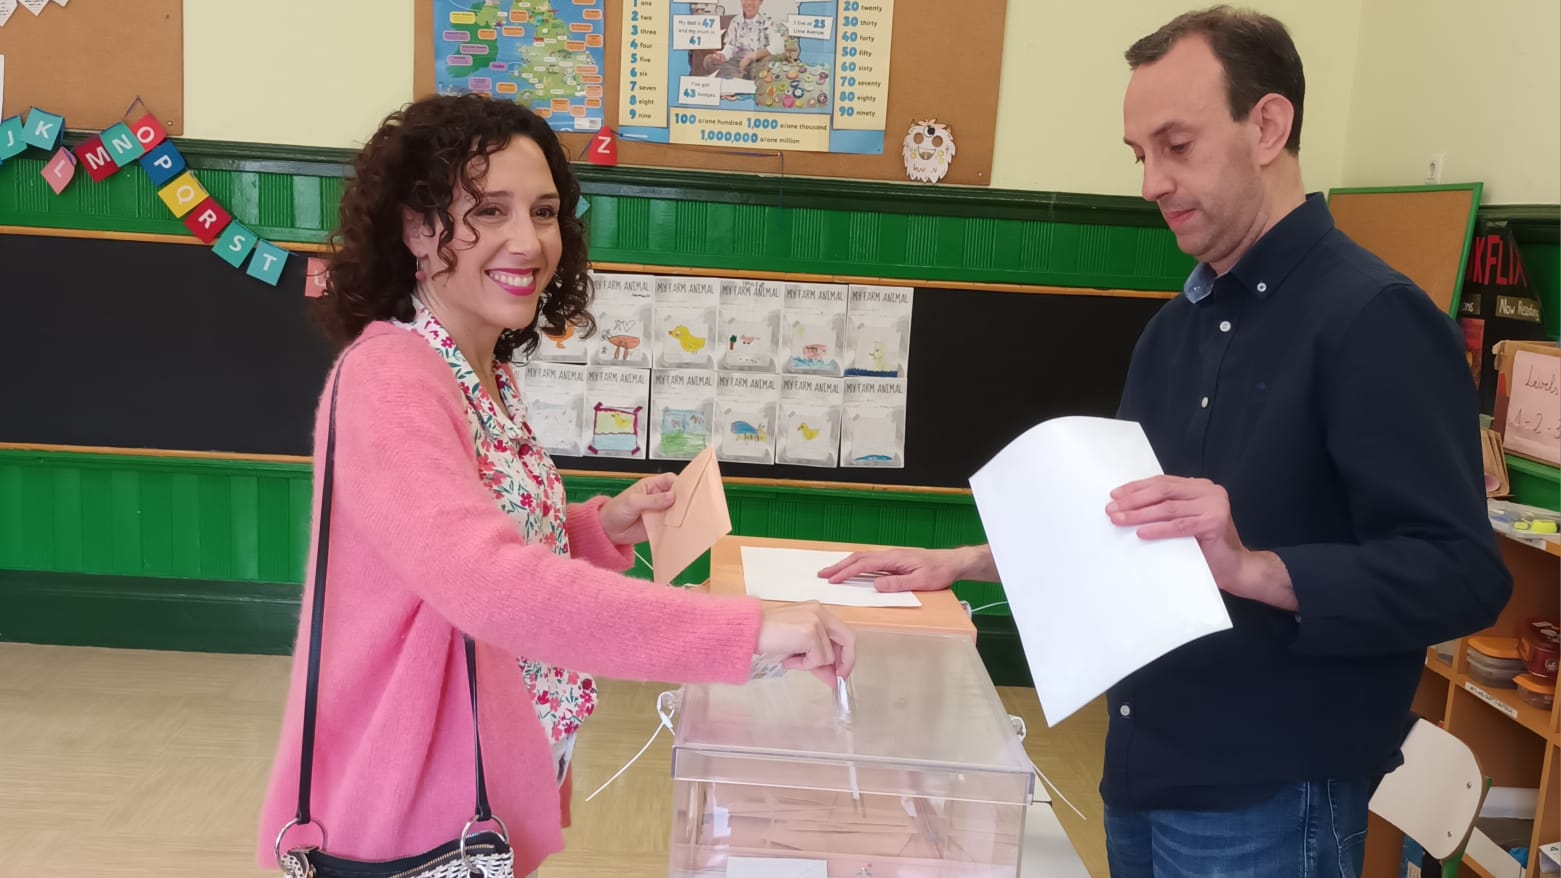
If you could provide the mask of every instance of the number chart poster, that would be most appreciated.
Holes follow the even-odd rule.
[[[436,90],[441,94],[479,93],[525,105],[546,118],[553,129],[568,132],[597,131],[603,126],[605,39],[603,0],[433,0]]]
[[[618,119],[622,138],[656,143],[877,155],[883,152],[890,70],[893,0],[726,0],[722,3],[663,0],[624,0]]]

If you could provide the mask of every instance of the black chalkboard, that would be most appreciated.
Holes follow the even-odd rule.
[[[0,442],[302,455],[310,455],[313,414],[334,350],[309,319],[302,290],[306,259],[292,255],[276,288],[233,268],[204,246],[101,239],[0,235],[0,293],[11,337],[0,346]]]
[[[0,442],[300,455],[309,455],[313,414],[334,352],[310,320],[302,292],[305,259],[291,258],[279,286],[272,287],[230,267],[204,247],[170,243],[0,235],[0,289],[12,334],[0,348]],[[906,469],[833,469],[722,463],[725,476],[966,488],[969,476],[1014,436],[1043,419],[1068,414],[1113,414],[1134,343],[1162,299],[917,289],[910,354]],[[559,457],[561,469],[650,472],[677,468],[674,462]]]

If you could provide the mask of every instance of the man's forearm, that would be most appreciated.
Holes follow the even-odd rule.
[[[995,583],[999,582],[999,575],[989,545],[979,545],[951,550],[958,556],[961,571],[960,580]]]

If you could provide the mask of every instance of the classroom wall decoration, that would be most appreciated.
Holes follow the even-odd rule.
[[[77,130],[102,130],[121,120],[127,106],[139,99],[155,109],[169,136],[184,133],[184,0],[75,0],[0,0],[0,119],[27,114],[29,107],[44,107],[69,118]]]
[[[910,124],[933,120],[959,133],[959,158],[947,166],[940,183],[990,184],[1008,0],[967,0],[959,7],[955,29],[942,0],[471,0],[413,0],[413,97],[451,90],[453,77],[502,99],[515,100],[527,85],[517,68],[536,64],[510,52],[542,53],[543,78],[559,91],[545,108],[572,157],[607,165],[890,181],[907,179],[901,144]],[[585,39],[589,63],[566,41],[556,52],[529,22],[545,12],[591,30],[569,31],[576,48]],[[604,39],[600,63],[592,49],[599,8]],[[493,18],[498,28],[450,23],[452,14],[460,20]],[[507,38],[506,30],[524,29],[524,37]],[[758,6],[753,18],[746,17],[744,5]],[[470,68],[458,56],[475,58]]]
[[[841,465],[845,467],[904,467],[903,450],[905,442],[906,407],[906,382],[902,379],[880,379],[846,378],[845,383],[845,398],[841,458]]]
[[[19,7],[24,9],[36,16],[42,13],[44,9],[51,5],[66,6],[69,0],[26,0],[0,0],[0,27],[4,27],[6,23]]]
[[[717,336],[721,281],[711,278],[689,277],[657,277],[656,282],[653,337],[656,351],[653,365],[662,369],[714,369],[716,353],[720,346]]]
[[[597,334],[587,348],[590,364],[632,367],[650,367],[652,346],[645,342],[651,326],[656,279],[647,275],[617,274],[612,275],[596,274],[594,278],[595,296],[593,310],[597,325]]]
[[[845,285],[788,283],[785,285],[784,316],[782,331],[782,372],[838,377],[843,374],[847,305]]]
[[[956,151],[953,133],[948,126],[933,119],[915,121],[906,133],[902,145],[902,154],[907,176],[913,182],[937,183],[946,176]]]
[[[551,454],[579,457],[583,455],[583,439],[587,369],[584,365],[535,361],[520,373],[522,397],[525,402],[527,422],[540,443]]]
[[[777,429],[777,463],[819,467],[835,467],[839,461],[840,427],[844,397],[844,381],[838,378],[785,375],[782,379],[781,403]]]
[[[652,433],[650,458],[654,459],[691,460],[710,446],[714,437],[717,373],[712,370],[693,370],[674,369],[654,371],[652,380],[650,429]]]
[[[25,117],[13,116],[0,123],[0,161],[8,160],[31,148],[54,152],[41,173],[56,196],[62,194],[83,168],[91,184],[103,182],[134,164],[145,174],[168,211],[182,220],[191,234],[229,265],[273,286],[277,286],[290,255],[288,251],[262,238],[234,217],[208,193],[173,142],[168,140],[166,128],[139,100],[128,109],[124,119],[70,148],[60,146],[65,125],[65,117],[33,106]],[[314,289],[306,279],[305,295],[323,295],[323,281]]]
[[[608,457],[643,458],[646,449],[650,387],[649,370],[609,366],[587,366],[586,395],[587,436],[586,453],[591,456]]]
[[[526,106],[545,118],[556,131],[593,133],[603,127],[605,20],[602,0],[436,0],[432,3],[436,90],[440,94],[478,93]]]
[[[904,375],[909,356],[913,290],[895,287],[855,285],[850,288],[847,330],[847,345],[850,355],[845,373],[847,377],[898,378]]]
[[[627,9],[620,52],[619,121],[622,138],[655,143],[875,155],[882,153],[888,104],[893,15],[893,2],[838,2],[834,0],[764,0],[725,11],[722,3],[675,3],[670,0],[635,0]]]
[[[544,335],[528,363],[521,363],[529,417],[540,441],[550,453],[563,456],[688,460],[712,446],[721,461],[818,467],[904,467],[907,373],[913,292],[911,288],[594,272],[596,335],[582,341],[572,326],[557,336]]]
[[[781,282],[765,280],[724,280],[721,284],[718,347],[718,365],[724,370],[762,372],[777,372],[780,328],[784,286]]]

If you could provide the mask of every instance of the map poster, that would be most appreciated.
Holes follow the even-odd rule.
[[[441,94],[479,93],[525,105],[547,119],[554,130],[568,132],[593,132],[603,127],[605,39],[604,0],[433,0],[436,90]]]
[[[858,154],[882,154],[888,99],[894,0],[726,0],[722,2],[675,2],[671,0],[623,0],[618,122],[622,139],[657,143]]]

